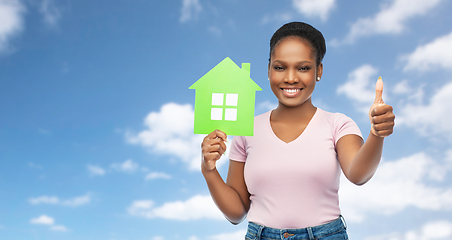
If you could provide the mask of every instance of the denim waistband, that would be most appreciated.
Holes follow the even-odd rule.
[[[286,239],[290,240],[303,239],[316,239],[328,236],[342,231],[346,229],[346,225],[345,221],[342,216],[333,221],[322,225],[311,227],[296,229],[277,229],[268,227],[258,224],[249,221],[248,228],[248,232],[256,237],[256,239]]]

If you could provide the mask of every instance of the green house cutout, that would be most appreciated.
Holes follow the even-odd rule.
[[[253,136],[254,125],[255,92],[263,90],[250,78],[250,63],[242,63],[242,68],[236,65],[228,56],[192,85],[188,88],[196,90],[195,95],[194,134],[208,134],[217,129],[223,131],[228,135],[245,136]]]

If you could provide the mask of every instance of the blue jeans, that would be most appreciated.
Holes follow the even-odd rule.
[[[312,227],[296,229],[278,229],[266,227],[262,225],[256,224],[252,222],[249,222],[245,240],[312,240],[347,240],[348,238],[345,221],[341,215],[339,218],[329,223],[323,225]]]

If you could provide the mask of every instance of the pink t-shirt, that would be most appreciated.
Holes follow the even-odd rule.
[[[296,139],[290,143],[286,143],[278,138],[274,133],[270,124],[270,111],[255,117],[254,130],[254,136],[235,136],[232,141],[229,156],[231,160],[245,162],[244,177],[250,195],[251,205],[247,217],[248,221],[274,228],[287,229],[311,227],[327,223],[339,217],[340,213],[338,196],[339,182],[341,171],[335,148],[336,142],[343,136],[350,134],[362,135],[357,125],[351,118],[339,113],[331,113],[318,109],[303,133]]]

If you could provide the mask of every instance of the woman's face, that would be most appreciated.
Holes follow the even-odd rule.
[[[275,95],[278,99],[280,104],[289,107],[295,107],[300,106],[307,102],[310,102],[310,99],[315,87],[317,77],[321,77],[323,68],[322,63],[317,67],[314,51],[308,43],[297,37],[288,37],[283,39],[275,46],[269,65],[268,74],[271,88]]]

